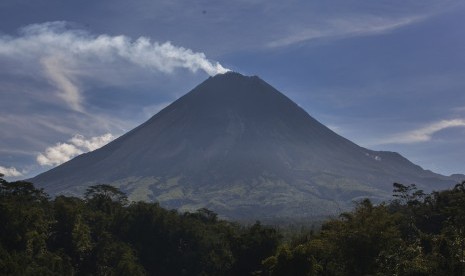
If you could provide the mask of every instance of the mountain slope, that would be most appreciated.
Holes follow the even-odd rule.
[[[391,195],[392,182],[415,183],[428,190],[451,186],[456,180],[424,170],[396,153],[372,151],[361,147],[338,135],[317,121],[292,101],[258,77],[247,77],[233,72],[209,78],[190,92],[177,100],[143,124],[100,149],[80,156],[32,179],[37,184],[53,194],[62,193],[80,194],[86,186],[98,183],[110,183],[127,192],[132,200],[148,200],[159,201],[163,206],[171,208],[192,209],[207,207],[225,216],[237,218],[276,216],[309,216],[336,213],[349,207],[352,201],[362,197],[370,197],[381,200]]]

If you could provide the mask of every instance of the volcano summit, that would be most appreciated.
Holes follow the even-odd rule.
[[[190,210],[206,207],[227,218],[301,217],[334,214],[351,207],[354,200],[367,197],[377,200],[387,199],[391,194],[393,182],[414,183],[424,190],[441,189],[452,186],[459,180],[422,169],[397,153],[371,150],[361,147],[342,137],[320,123],[287,97],[256,76],[250,77],[231,72],[211,77],[161,111],[146,122],[100,149],[79,156],[57,167],[35,177],[31,181],[51,194],[68,194],[81,195],[87,186],[102,183],[111,184],[126,192],[131,200],[158,201],[163,207]]]

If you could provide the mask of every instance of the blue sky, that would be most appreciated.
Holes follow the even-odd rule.
[[[425,168],[444,174],[465,173],[465,34],[465,5],[460,1],[362,1],[340,0],[318,1],[267,1],[263,0],[215,1],[137,1],[109,0],[96,1],[28,0],[2,0],[0,5],[0,171],[10,179],[26,178],[49,169],[81,153],[96,149],[148,119],[158,111],[211,75],[230,69],[248,75],[258,75],[299,104],[311,115],[344,137],[370,149],[396,151]]]

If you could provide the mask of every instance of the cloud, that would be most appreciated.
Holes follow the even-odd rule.
[[[444,120],[437,122],[431,124],[425,127],[411,131],[395,135],[387,139],[382,140],[380,144],[406,144],[430,141],[435,133],[448,128],[459,127],[465,127],[465,119],[455,119],[453,120]]]
[[[76,111],[83,111],[81,90],[79,80],[82,77],[98,79],[92,68],[103,65],[109,70],[119,66],[125,68],[128,64],[156,72],[169,74],[180,68],[187,69],[192,72],[203,71],[209,75],[213,75],[229,71],[217,62],[213,62],[207,59],[204,53],[193,51],[189,49],[173,45],[169,42],[160,43],[151,41],[148,37],[140,37],[135,40],[123,35],[113,36],[104,34],[96,36],[82,30],[69,29],[66,22],[49,22],[47,23],[30,25],[20,29],[20,36],[0,36],[0,57],[6,58],[18,64],[24,63],[38,65],[41,70],[42,76],[58,89],[57,94],[71,108]]]
[[[74,110],[82,112],[84,110],[81,106],[82,98],[80,94],[79,89],[72,81],[73,76],[67,70],[59,58],[55,56],[47,57],[41,59],[41,63],[44,69],[47,76],[55,85],[58,89],[58,96],[64,100]]]
[[[40,153],[37,157],[37,162],[41,165],[47,165],[52,166],[61,164],[68,161],[73,157],[83,153],[83,151],[79,149],[75,146],[71,144],[63,143],[59,143],[54,146],[47,148],[44,153]]]
[[[82,148],[88,151],[92,151],[97,149],[105,145],[111,141],[115,139],[115,138],[112,134],[108,133],[101,136],[93,137],[91,138],[86,140],[84,136],[80,135],[76,135],[71,139],[70,140],[71,143],[80,148]]]
[[[72,158],[78,155],[86,152],[95,150],[105,145],[116,138],[116,137],[109,133],[100,136],[92,137],[88,139],[81,135],[76,135],[69,140],[68,139],[68,143],[58,143],[54,146],[47,148],[44,153],[40,153],[37,157],[36,160],[40,165],[45,166],[52,166],[59,165],[70,160]]]
[[[413,23],[416,23],[426,18],[426,16],[409,16],[395,19],[389,18],[384,18],[372,16],[358,16],[355,18],[341,18],[324,21],[315,26],[301,27],[297,30],[292,31],[289,35],[283,37],[272,41],[266,45],[271,48],[287,46],[316,39],[325,38],[342,38],[356,36],[373,35],[385,33]]]
[[[24,175],[16,169],[17,168],[11,167],[7,168],[7,167],[0,166],[0,174],[2,174],[6,177],[18,177]]]

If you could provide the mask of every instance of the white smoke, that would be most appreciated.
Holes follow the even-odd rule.
[[[68,29],[65,22],[51,22],[47,23],[30,25],[22,29],[20,36],[15,37],[9,36],[0,36],[0,57],[3,56],[19,63],[33,63],[39,65],[42,69],[42,74],[58,89],[57,94],[74,110],[83,111],[81,92],[79,88],[79,75],[85,75],[89,68],[104,64],[110,67],[117,64],[126,63],[158,72],[170,73],[179,68],[183,68],[195,72],[201,70],[210,75],[220,74],[230,71],[217,62],[213,62],[207,59],[204,53],[193,51],[189,49],[173,45],[169,42],[160,43],[151,41],[148,37],[140,37],[134,40],[126,36],[111,36],[103,34],[96,36],[82,30]],[[99,78],[95,75],[90,77]]]
[[[22,173],[17,170],[16,168],[12,167],[7,168],[7,167],[0,166],[0,174],[2,174],[6,177],[17,177],[22,176]]]
[[[47,148],[44,153],[39,154],[36,159],[39,164],[43,166],[56,166],[68,161],[72,158],[80,154],[91,151],[95,150],[105,145],[116,138],[116,137],[109,133],[100,136],[92,137],[88,139],[81,135],[76,135],[69,140],[68,139],[68,143],[58,143],[54,146]]]

